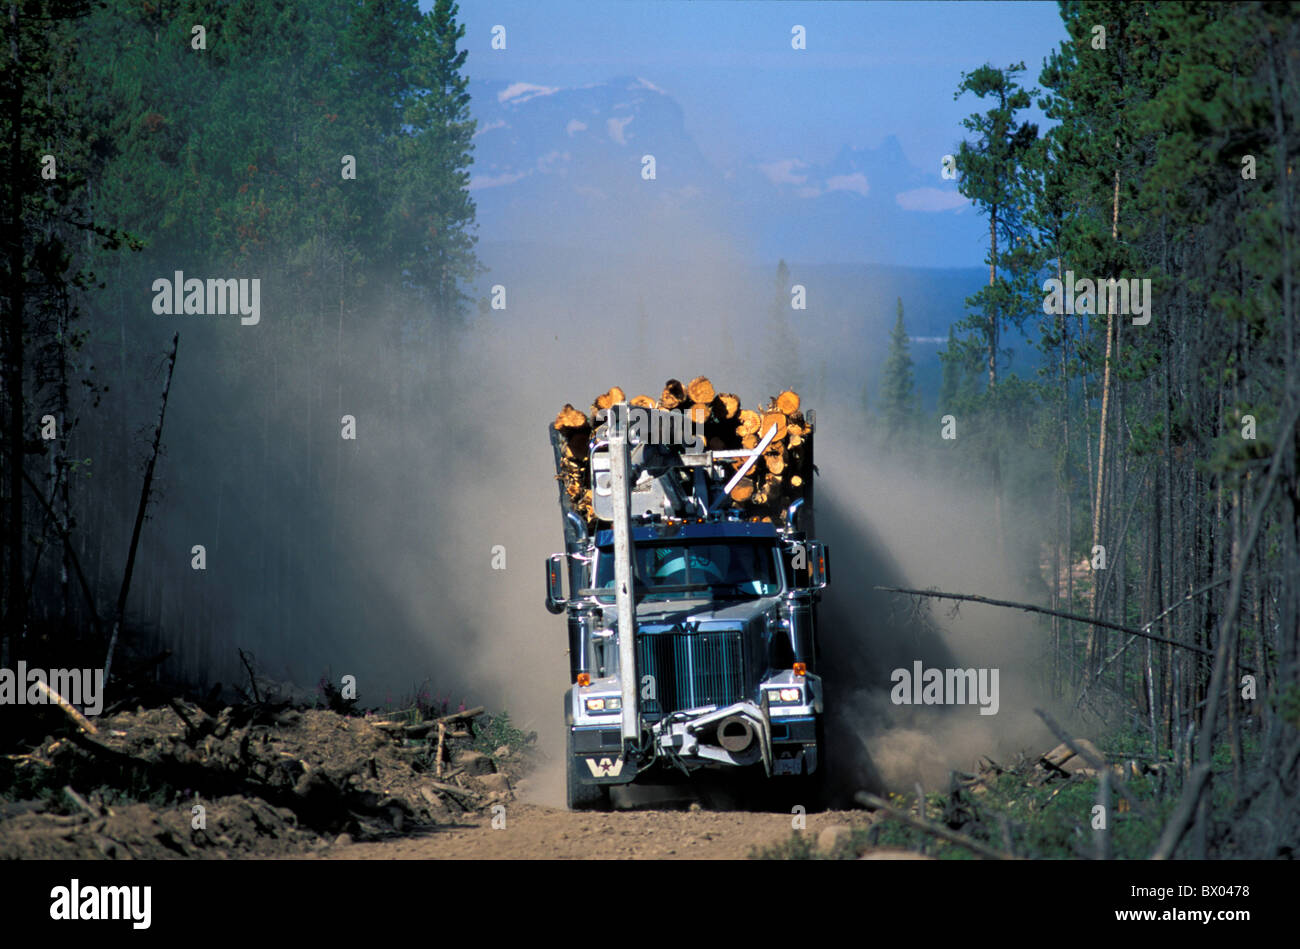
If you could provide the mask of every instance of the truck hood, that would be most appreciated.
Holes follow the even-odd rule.
[[[762,624],[764,615],[773,610],[779,603],[779,598],[774,596],[722,601],[703,599],[695,599],[640,603],[636,612],[639,627],[666,627],[702,624],[707,627],[714,624],[729,628],[747,627],[757,623]]]

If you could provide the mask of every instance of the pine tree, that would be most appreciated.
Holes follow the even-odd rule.
[[[790,287],[790,269],[782,258],[778,264],[774,279],[772,300],[769,313],[771,324],[769,362],[767,372],[767,385],[778,391],[783,388],[800,384],[798,377],[798,358],[794,339],[790,325],[791,304]]]
[[[964,75],[954,98],[970,92],[981,99],[992,98],[993,103],[986,113],[977,113],[963,120],[963,126],[977,138],[960,144],[956,158],[960,192],[974,201],[989,218],[989,285],[966,301],[979,311],[958,325],[961,330],[972,332],[982,340],[987,368],[987,407],[997,412],[998,361],[1003,323],[1021,326],[1030,309],[1031,294],[1024,242],[1026,196],[1024,165],[1037,137],[1037,125],[1016,120],[1017,113],[1029,106],[1036,91],[1022,89],[1014,77],[1026,67],[1021,62],[1000,70],[986,64]],[[999,438],[987,439],[986,463],[994,503],[994,522],[1001,548],[1003,490]]]
[[[462,73],[467,52],[456,48],[466,29],[456,21],[459,6],[450,0],[437,0],[432,10],[420,19],[406,89],[404,119],[413,132],[403,137],[401,194],[418,208],[421,231],[412,231],[400,253],[415,282],[431,294],[435,315],[443,322],[462,312],[468,300],[460,287],[482,271],[472,251],[477,240],[473,233],[475,205],[468,191],[473,136],[476,126],[469,109],[468,77]]]
[[[954,99],[969,92],[982,99],[992,97],[995,103],[983,114],[976,113],[963,121],[963,126],[977,136],[973,142],[962,141],[956,157],[960,192],[975,202],[989,219],[989,285],[967,302],[983,311],[962,327],[982,333],[987,355],[988,388],[991,394],[997,385],[1000,330],[1004,321],[1022,322],[1025,312],[1008,281],[998,275],[1024,231],[1025,198],[1023,184],[1023,165],[1037,135],[1037,125],[1016,120],[1016,113],[1028,107],[1035,92],[1020,88],[1014,77],[1026,67],[1021,62],[1000,70],[986,65],[964,75]]]
[[[909,352],[909,340],[904,327],[904,311],[901,296],[897,302],[897,316],[890,338],[890,349],[883,368],[880,397],[881,412],[889,437],[894,437],[913,420],[917,411],[913,361]]]
[[[98,223],[86,184],[86,171],[95,164],[97,132],[80,63],[72,52],[77,31],[91,6],[77,0],[49,0],[43,3],[10,3],[0,23],[0,160],[6,172],[0,215],[3,252],[0,256],[0,430],[4,431],[0,453],[0,524],[4,550],[0,573],[0,659],[4,659],[11,638],[25,635],[29,617],[26,545],[61,533],[65,567],[72,556],[64,528],[71,522],[67,485],[66,437],[72,422],[68,412],[69,361],[82,336],[72,327],[80,312],[80,294],[94,282],[77,257],[79,248],[96,240],[113,251],[123,246],[125,236]],[[61,511],[43,499],[30,498],[36,484],[27,466],[41,455],[49,455],[50,491]],[[33,438],[30,424],[49,410],[56,407],[56,445]]]

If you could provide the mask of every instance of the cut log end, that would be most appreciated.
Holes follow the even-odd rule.
[[[623,390],[617,386],[613,386],[606,392],[598,396],[593,404],[593,415],[600,410],[608,410],[612,405],[626,401],[626,396]]]
[[[775,425],[777,430],[773,440],[780,440],[785,437],[787,429],[787,423],[786,416],[780,412],[768,412],[762,416],[759,429],[760,436],[765,435],[770,428]]]
[[[553,427],[558,430],[583,428],[587,425],[587,419],[585,415],[570,404],[566,403],[562,410],[558,414]]]
[[[706,376],[697,376],[686,386],[686,391],[693,403],[711,403],[716,393],[711,381]]]
[[[686,400],[686,395],[681,382],[676,379],[669,379],[665,384],[659,403],[660,409],[669,410],[677,408]]]
[[[746,477],[740,479],[730,493],[730,497],[737,502],[744,502],[750,499],[754,495],[755,487],[753,481]]]

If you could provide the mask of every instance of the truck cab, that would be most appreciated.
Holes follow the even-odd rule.
[[[824,693],[818,669],[817,601],[829,581],[827,550],[801,530],[802,499],[793,503],[780,520],[743,517],[736,509],[706,510],[714,504],[706,497],[703,503],[682,506],[696,517],[642,511],[629,518],[626,572],[631,578],[631,608],[622,622],[618,602],[618,546],[613,528],[598,528],[589,534],[579,518],[566,516],[566,550],[547,561],[547,608],[567,615],[571,682],[564,695],[568,805],[575,809],[602,805],[611,786],[630,783],[663,767],[691,776],[703,769],[743,769],[757,781],[789,781],[824,774]],[[624,668],[629,653],[621,639],[626,625],[634,640],[631,669]],[[724,469],[695,480],[706,485],[724,478]]]

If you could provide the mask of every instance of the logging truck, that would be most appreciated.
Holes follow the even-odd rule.
[[[817,605],[829,579],[828,550],[813,538],[813,413],[800,413],[798,395],[785,391],[760,411],[742,411],[736,396],[715,393],[707,379],[698,376],[688,387],[671,379],[659,401],[642,396],[629,401],[617,387],[597,398],[588,414],[566,405],[549,430],[555,460],[565,547],[546,561],[546,608],[568,620],[569,685],[564,694],[567,802],[570,810],[608,807],[613,786],[726,770],[763,782],[766,789],[796,791],[796,800],[815,801],[825,772],[824,697],[818,662]]]

